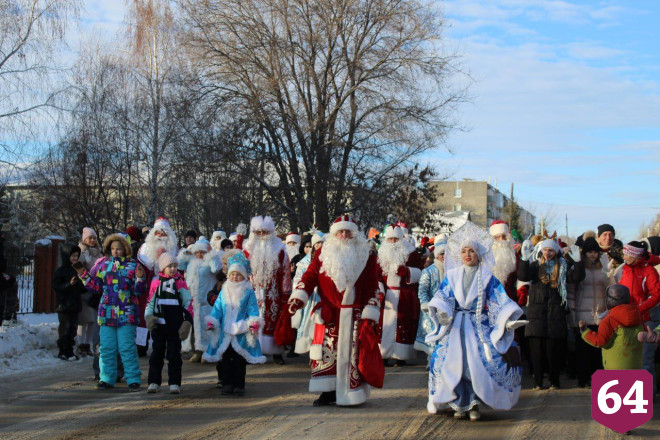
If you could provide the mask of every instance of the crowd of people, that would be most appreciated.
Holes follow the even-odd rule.
[[[450,406],[456,418],[480,419],[482,405],[506,411],[516,405],[520,393],[524,363],[532,376],[534,390],[561,389],[561,374],[576,378],[578,387],[590,387],[590,376],[598,369],[647,369],[655,377],[656,341],[660,341],[660,236],[621,244],[610,224],[582,234],[572,246],[545,234],[524,238],[502,221],[494,221],[487,230],[468,222],[450,235],[413,238],[404,223],[391,224],[367,240],[349,215],[338,217],[326,233],[316,230],[277,236],[273,218],[257,216],[228,236],[224,229],[213,232],[210,240],[191,230],[185,234],[182,248],[166,218],[158,218],[150,229],[131,226],[124,231],[108,235],[101,243],[94,229],[83,228],[80,243],[61,246],[62,262],[53,279],[59,321],[59,357],[64,361],[92,355],[97,390],[112,388],[123,379],[131,392],[142,389],[138,356],[145,356],[151,339],[147,393],[158,392],[162,384],[162,369],[167,358],[169,393],[181,393],[183,353],[190,353],[189,362],[215,364],[221,394],[244,396],[247,365],[272,362],[282,365],[286,357],[309,356],[311,372],[309,391],[319,394],[313,405],[359,405],[368,399],[371,387],[382,387],[387,366],[404,367],[422,357],[429,372],[427,410],[431,413]]]

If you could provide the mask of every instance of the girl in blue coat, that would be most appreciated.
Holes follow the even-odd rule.
[[[210,362],[218,362],[222,356],[222,382],[223,386],[222,393],[227,395],[232,394],[240,396],[244,395],[246,368],[246,363],[255,364],[265,363],[266,358],[262,353],[258,337],[259,329],[263,324],[263,319],[259,317],[259,310],[254,290],[248,280],[249,261],[240,253],[228,259],[228,279],[224,284],[210,314],[206,318],[206,329],[210,334],[208,347],[203,356],[204,360]]]

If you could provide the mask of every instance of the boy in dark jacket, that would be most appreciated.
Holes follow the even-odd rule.
[[[78,356],[74,354],[73,350],[78,323],[78,314],[82,310],[81,295],[86,292],[86,288],[78,277],[76,272],[72,265],[78,261],[82,250],[76,245],[65,243],[60,249],[62,264],[55,272],[53,282],[53,288],[56,294],[56,310],[59,322],[58,333],[59,338],[57,342],[59,349],[58,359],[67,360],[73,359],[78,360]]]

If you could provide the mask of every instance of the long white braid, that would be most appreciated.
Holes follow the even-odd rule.
[[[482,319],[482,311],[484,306],[485,296],[482,286],[481,263],[479,265],[477,272],[477,285],[478,291],[477,308],[475,316],[477,324],[477,332],[479,340],[483,346],[486,358],[490,362],[492,359],[492,354],[489,346],[485,339],[483,326]]]

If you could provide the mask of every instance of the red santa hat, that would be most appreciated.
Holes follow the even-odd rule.
[[[491,223],[489,231],[491,236],[497,236],[503,234],[509,234],[509,229],[507,223],[501,220],[496,220]]]
[[[168,219],[164,217],[158,217],[156,221],[155,220],[154,225],[152,229],[157,231],[160,230],[171,230],[170,224]]]
[[[275,227],[274,222],[270,216],[256,216],[251,219],[250,226],[250,231],[253,232],[260,230],[270,232],[275,232]]]
[[[402,239],[404,238],[404,234],[402,230],[399,226],[394,225],[390,225],[386,227],[385,235],[385,239],[392,238]]]
[[[354,233],[358,233],[358,227],[354,220],[348,215],[342,215],[337,218],[334,222],[330,228],[330,233],[334,235],[341,230],[349,230]]]
[[[286,237],[285,239],[285,243],[294,242],[298,244],[298,246],[301,242],[301,236],[295,232],[289,232]]]

